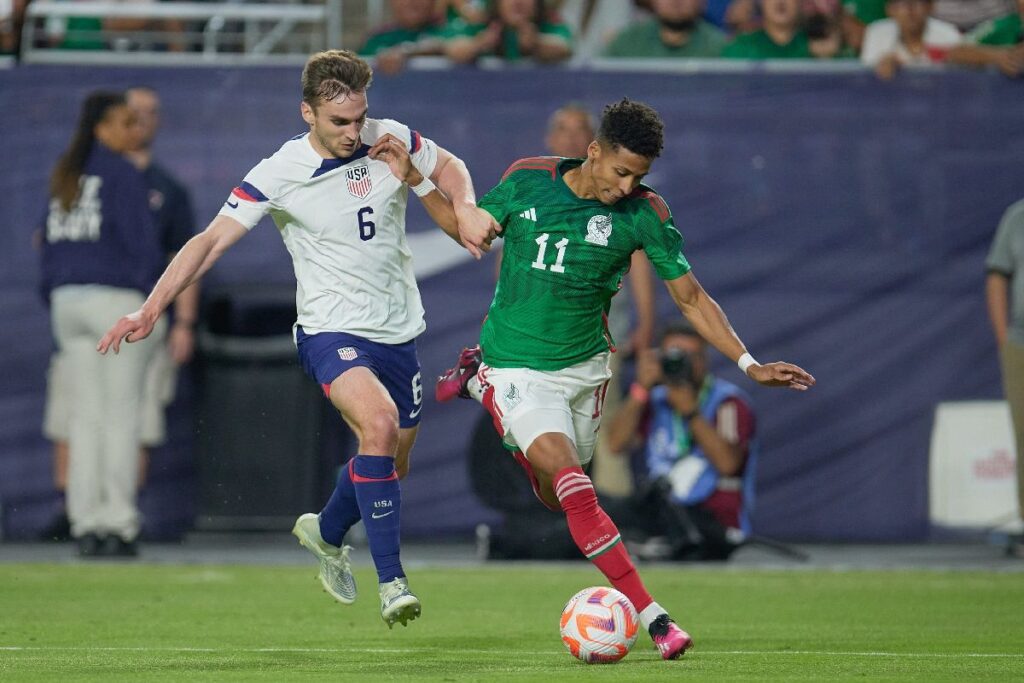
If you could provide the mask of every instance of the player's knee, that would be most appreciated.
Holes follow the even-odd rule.
[[[528,458],[533,469],[543,481],[552,481],[557,473],[566,468],[578,466],[578,461],[573,443],[568,437],[560,433],[547,433],[539,436],[533,441],[528,450]]]
[[[381,412],[371,417],[363,423],[363,437],[361,446],[364,452],[368,452],[372,449],[377,454],[394,454],[397,448],[399,433],[399,426],[397,414]]]

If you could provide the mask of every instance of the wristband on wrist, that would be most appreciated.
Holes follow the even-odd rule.
[[[629,394],[630,397],[639,403],[647,403],[649,396],[649,390],[639,384],[634,382],[630,387]]]
[[[740,370],[745,374],[750,366],[759,364],[757,362],[749,352],[746,352],[738,359],[737,364]]]
[[[427,177],[423,175],[423,180],[418,184],[414,186],[410,186],[413,192],[419,197],[423,197],[436,189],[436,187],[432,181]]]

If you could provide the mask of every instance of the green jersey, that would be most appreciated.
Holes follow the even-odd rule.
[[[1024,29],[1022,29],[1022,18],[1020,13],[1015,13],[999,18],[984,22],[972,31],[969,35],[969,39],[979,45],[994,46],[1012,46],[1024,42]]]
[[[563,180],[563,173],[579,166],[583,160],[536,156],[515,162],[506,172],[501,182],[479,201],[480,206],[490,212],[503,227],[504,251],[498,283],[480,338],[484,361],[491,366],[559,370],[583,361],[610,348],[604,318],[612,297],[618,292],[634,251],[643,248],[659,276],[667,280],[685,275],[691,268],[682,252],[682,238],[662,197],[644,185],[612,206],[576,196]]]

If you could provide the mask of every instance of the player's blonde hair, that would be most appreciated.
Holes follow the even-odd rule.
[[[372,83],[372,69],[368,63],[352,52],[344,50],[329,50],[314,54],[308,60],[302,72],[302,99],[314,109],[321,101],[330,101],[347,93],[365,91]]]

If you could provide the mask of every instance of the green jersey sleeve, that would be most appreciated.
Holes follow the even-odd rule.
[[[500,225],[504,228],[508,222],[510,214],[509,201],[514,193],[514,181],[510,178],[505,178],[500,183],[485,194],[477,203],[477,205],[490,213]]]
[[[682,251],[683,239],[675,225],[671,212],[662,198],[652,190],[639,195],[645,202],[638,216],[638,235],[644,250],[659,277],[664,280],[676,279],[690,272],[691,267]]]

